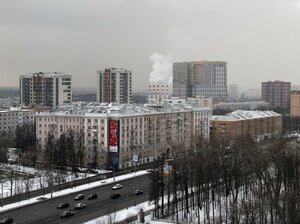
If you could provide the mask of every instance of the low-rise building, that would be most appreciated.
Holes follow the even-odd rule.
[[[187,102],[193,105],[201,107],[207,107],[211,109],[213,109],[213,99],[211,98],[197,96],[194,98],[187,98]]]
[[[272,111],[248,111],[238,110],[233,112],[226,115],[215,115],[210,117],[210,134],[215,138],[221,140],[234,140],[241,136],[245,136],[249,135],[255,140],[262,140],[268,138],[280,137],[282,130],[282,115]]]
[[[45,146],[49,132],[53,133],[56,139],[62,134],[72,129],[75,134],[76,142],[80,137],[84,147],[84,162],[86,166],[113,167],[117,169],[127,168],[133,165],[132,159],[135,155],[139,155],[139,164],[149,163],[163,155],[167,157],[173,157],[180,150],[191,149],[194,137],[201,134],[207,139],[209,136],[209,130],[208,119],[212,111],[208,108],[202,108],[189,105],[146,105],[141,107],[130,105],[106,105],[96,104],[84,105],[74,104],[52,112],[43,112],[36,115],[36,129],[37,137],[42,147]]]
[[[215,107],[217,109],[233,111],[238,110],[248,110],[252,111],[254,110],[258,110],[261,108],[267,108],[269,107],[269,103],[264,101],[254,101],[250,102],[229,102],[216,104]]]
[[[0,137],[6,137],[8,134],[14,136],[17,127],[24,124],[33,124],[34,122],[34,112],[31,110],[24,109],[18,108],[8,108],[10,109],[0,110]]]

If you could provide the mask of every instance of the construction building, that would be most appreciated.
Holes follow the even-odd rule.
[[[195,98],[196,96],[205,97],[212,97],[214,102],[225,102],[227,99],[227,63],[219,61],[194,61],[192,62],[181,62],[173,63],[173,96],[178,97],[184,99],[191,98]]]

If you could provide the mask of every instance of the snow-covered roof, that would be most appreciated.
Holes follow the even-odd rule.
[[[74,116],[78,115],[79,116],[104,117],[112,116],[116,117],[137,116],[143,116],[147,114],[153,114],[170,113],[200,111],[198,112],[205,111],[212,111],[206,107],[193,106],[189,104],[178,104],[174,105],[164,104],[146,104],[142,106],[141,105],[123,104],[113,104],[113,103],[102,105],[104,104],[92,103],[85,104],[81,102],[82,103],[73,103],[68,105],[64,105],[57,109],[55,109],[50,112],[40,112],[39,115],[48,115],[46,116],[53,115],[62,116],[70,114]]]
[[[273,111],[252,111],[238,110],[233,112],[226,114],[228,115],[215,115],[210,117],[209,120],[215,121],[218,120],[231,121],[244,120],[262,118],[275,116],[279,116],[281,115]]]

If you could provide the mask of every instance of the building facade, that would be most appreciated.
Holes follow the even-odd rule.
[[[24,106],[32,105],[35,107],[49,107],[54,108],[59,106],[65,104],[72,102],[72,86],[71,84],[72,76],[57,72],[51,73],[38,72],[40,73],[32,73],[25,75],[20,75],[20,101],[21,105],[26,105]]]
[[[169,98],[171,94],[170,93],[170,86],[167,84],[153,84],[148,86],[148,102],[151,103],[160,103],[165,100]]]
[[[212,98],[202,97],[197,96],[194,98],[187,98],[187,102],[190,104],[201,107],[207,107],[211,109],[212,111],[213,107],[213,102]]]
[[[233,112],[226,115],[215,115],[210,117],[210,132],[211,136],[219,140],[224,140],[228,141],[231,140],[235,140],[240,137],[250,135],[254,140],[258,141],[260,140],[278,137],[282,134],[282,115],[272,111],[248,111],[238,110]]]
[[[291,85],[291,83],[289,82],[277,81],[271,82],[273,81],[269,81],[267,82],[262,82],[261,95],[263,101],[268,102],[271,108],[280,108],[286,110],[286,112],[289,112],[290,108]]]
[[[191,62],[181,62],[173,64],[173,95],[184,99],[198,96],[205,97],[212,97],[215,101],[219,102],[223,102],[227,100],[227,63],[219,61],[195,61]]]
[[[122,169],[132,166],[132,160],[134,155],[138,155],[140,159],[140,164],[149,163],[163,155],[170,157],[174,156],[179,150],[184,150],[192,148],[192,139],[197,135],[202,135],[206,138],[209,138],[209,130],[208,119],[211,114],[211,110],[207,108],[193,107],[189,105],[150,105],[143,107],[138,107],[129,105],[109,106],[91,105],[83,107],[63,108],[55,112],[38,113],[36,117],[37,137],[43,148],[47,140],[48,133],[52,132],[56,138],[70,129],[72,129],[77,137],[81,136],[85,156],[84,161],[86,166],[91,166],[95,165],[99,167],[108,168],[113,167]]]
[[[34,112],[31,110],[22,109],[18,108],[9,108],[11,109],[0,110],[0,139],[1,137],[5,137],[8,135],[14,136],[17,127],[24,124],[34,124]]]
[[[291,118],[300,118],[300,91],[292,91],[291,94],[291,103],[290,114]]]
[[[96,72],[98,75],[97,82],[98,86],[97,93],[97,101],[101,103],[118,103],[123,104],[128,103],[129,105],[132,101],[132,72],[125,69],[119,68],[111,68]]]

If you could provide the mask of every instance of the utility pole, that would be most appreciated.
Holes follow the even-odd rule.
[[[1,181],[1,207],[3,207],[3,181]]]

